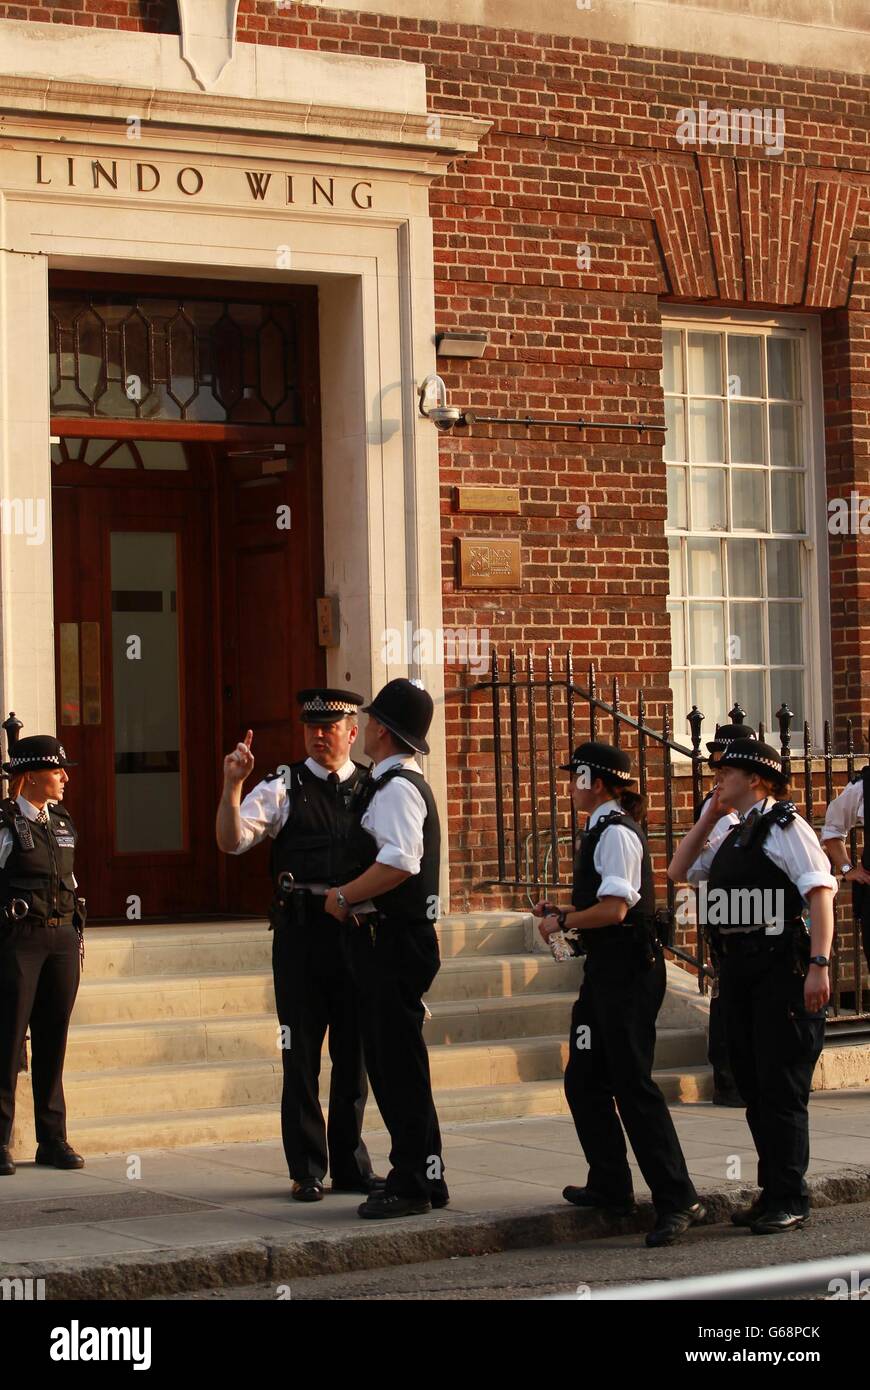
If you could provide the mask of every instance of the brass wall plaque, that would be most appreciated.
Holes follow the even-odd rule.
[[[98,725],[102,722],[101,699],[101,654],[100,623],[93,621],[81,622],[81,657],[83,725]]]
[[[455,488],[455,508],[460,513],[478,513],[483,512],[518,515],[520,511],[519,489],[512,487],[478,486],[461,486]]]
[[[521,567],[521,544],[519,539],[496,538],[487,540],[462,538],[458,540],[459,574],[460,587],[467,589],[518,589],[522,588]]]

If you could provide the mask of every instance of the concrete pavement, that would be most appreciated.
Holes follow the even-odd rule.
[[[395,1222],[365,1223],[355,1215],[360,1197],[328,1194],[320,1204],[291,1202],[282,1149],[274,1141],[88,1157],[84,1171],[63,1173],[22,1162],[15,1177],[0,1179],[0,1277],[45,1278],[47,1298],[137,1298],[203,1288],[431,1260],[446,1256],[551,1244],[647,1229],[653,1219],[648,1204],[636,1217],[616,1223],[601,1214],[576,1211],[560,1199],[564,1184],[584,1182],[585,1167],[569,1117],[554,1117],[444,1126],[444,1154],[452,1204],[445,1211]],[[670,1107],[693,1180],[707,1200],[710,1220],[722,1220],[753,1191],[756,1162],[743,1112],[702,1103]],[[810,1175],[816,1205],[870,1199],[870,1089],[816,1093],[811,1100],[812,1159]],[[378,1171],[386,1171],[387,1135],[377,1130],[367,1137]],[[642,1204],[649,1194],[635,1169],[636,1195]]]

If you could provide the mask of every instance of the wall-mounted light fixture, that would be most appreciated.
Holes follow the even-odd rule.
[[[488,342],[488,333],[481,331],[450,331],[436,335],[436,352],[438,356],[456,358],[471,359],[483,357]]]

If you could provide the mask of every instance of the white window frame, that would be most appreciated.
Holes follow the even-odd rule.
[[[661,303],[661,332],[670,329],[695,330],[704,325],[724,332],[776,328],[792,331],[799,343],[801,379],[805,384],[803,445],[805,456],[805,513],[807,537],[802,543],[802,556],[804,601],[801,605],[804,651],[805,711],[814,750],[821,749],[824,720],[832,718],[833,696],[830,620],[830,584],[828,552],[826,465],[824,434],[824,408],[820,325],[817,316],[694,306],[673,305]],[[703,741],[714,736],[715,722],[728,712],[704,710]],[[803,749],[803,728],[794,721],[791,730],[791,749],[798,754]],[[723,535],[718,532],[696,532],[671,529],[666,522],[666,536]],[[779,726],[777,722],[765,732],[776,747],[779,742]],[[677,742],[689,741],[689,728],[673,731]],[[757,721],[760,713],[748,710],[750,720]],[[753,533],[737,532],[749,538]],[[820,621],[823,610],[827,621]],[[688,419],[686,441],[688,449]]]

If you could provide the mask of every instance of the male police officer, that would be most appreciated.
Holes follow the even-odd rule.
[[[276,896],[269,914],[273,929],[273,970],[278,1017],[282,1028],[283,1087],[281,1112],[283,1141],[295,1200],[321,1201],[327,1165],[332,1173],[332,1191],[370,1192],[383,1184],[374,1175],[361,1132],[367,1088],[357,1007],[343,932],[324,910],[327,890],[360,870],[351,836],[357,823],[352,804],[359,793],[363,769],[348,756],[358,733],[357,710],[363,697],[351,691],[323,688],[299,691],[307,759],[268,776],[249,793],[240,807],[241,786],[254,767],[251,730],[224,762],[224,786],[216,823],[218,846],[227,853],[242,854],[268,835],[273,839],[270,869]],[[327,1028],[332,1066],[328,1120],[325,1128],[318,1093],[321,1052]]]
[[[407,679],[390,681],[364,711],[369,714],[364,749],[374,762],[367,805],[360,822],[359,841],[365,872],[330,892],[326,910],[340,921],[349,921],[355,975],[360,1001],[367,1066],[378,1106],[391,1137],[390,1169],[383,1192],[373,1192],[359,1210],[360,1217],[382,1219],[417,1214],[448,1204],[448,1192],[443,1177],[440,1130],[432,1096],[428,1054],[422,1031],[425,1011],[422,1001],[441,965],[434,923],[438,915],[440,828],[435,801],[413,754],[430,752],[426,739],[433,712],[432,696]]]

